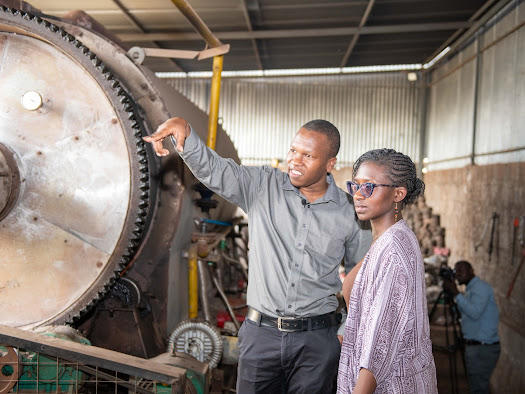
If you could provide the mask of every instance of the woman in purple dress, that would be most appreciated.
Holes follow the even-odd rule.
[[[354,164],[352,181],[347,182],[349,192],[353,196],[356,213],[360,220],[371,220],[373,244],[358,269],[349,298],[348,311],[340,359],[338,381],[338,393],[437,393],[436,374],[429,331],[429,325],[424,276],[424,267],[418,242],[414,234],[401,217],[401,209],[407,204],[413,203],[424,190],[424,183],[417,178],[415,166],[409,157],[391,149],[376,149],[363,154]]]

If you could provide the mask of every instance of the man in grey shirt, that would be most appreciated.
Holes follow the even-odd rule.
[[[162,145],[162,139],[172,135],[179,154],[196,177],[210,189],[243,209],[248,214],[250,247],[249,254],[249,275],[247,301],[250,308],[246,319],[239,332],[239,344],[240,354],[237,387],[239,393],[277,393],[281,392],[330,393],[337,372],[340,344],[336,335],[341,316],[334,312],[339,305],[335,295],[342,288],[337,269],[344,258],[345,266],[353,266],[364,256],[370,244],[370,237],[362,234],[346,193],[337,187],[330,172],[334,167],[340,143],[340,134],[335,126],[324,120],[310,121],[300,128],[293,140],[287,157],[288,173],[267,166],[247,167],[221,157],[205,146],[183,118],[171,118],[162,124],[155,133],[143,140],[152,143],[157,155],[163,156],[169,153]]]

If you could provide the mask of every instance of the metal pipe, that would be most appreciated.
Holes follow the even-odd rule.
[[[430,74],[422,74],[421,76],[420,89],[422,89],[419,94],[422,95],[422,109],[420,112],[421,116],[420,127],[419,154],[419,161],[418,176],[422,178],[423,171],[424,165],[425,167],[424,158],[426,157],[427,145],[427,121],[429,106],[429,100],[430,88],[428,85],[428,81],[430,81]]]
[[[219,108],[220,91],[221,81],[221,76],[223,65],[223,55],[219,56],[215,56],[213,59],[213,72],[211,84],[210,105],[209,116],[208,129],[207,146],[211,148],[211,149],[215,149],[216,142],[217,128],[217,124]]]
[[[475,166],[476,148],[476,144],[478,115],[479,95],[479,88],[481,81],[481,64],[482,60],[481,51],[481,43],[483,39],[483,35],[484,29],[482,29],[480,34],[478,34],[476,47],[477,47],[476,63],[475,72],[475,76],[473,104],[473,119],[472,132],[471,151],[470,164]]]
[[[216,47],[222,45],[221,41],[214,35],[208,27],[191,6],[186,0],[172,0],[173,3],[179,10],[187,19],[197,31],[204,39],[211,48]]]
[[[212,272],[210,272],[214,285],[215,284],[216,288],[220,295],[232,319],[232,321],[236,328],[237,332],[239,331],[240,327],[239,322],[238,322],[234,312],[228,300],[226,295],[223,290],[222,287],[216,277]]]
[[[197,262],[196,251],[195,257],[189,260],[189,312],[189,318],[197,318],[197,306],[196,297],[198,285],[197,270],[201,285],[201,302],[206,321],[211,321],[211,317],[207,296],[206,267],[202,265],[207,263],[200,260]],[[213,59],[213,71],[211,89],[208,129],[207,146],[214,150],[216,145],[217,126],[220,90],[221,76],[223,64],[223,56],[215,56]],[[222,42],[215,36],[204,22],[186,0],[172,0],[173,3],[203,38],[206,42],[210,48],[222,46]]]
[[[197,257],[196,248],[193,244],[189,249],[188,268],[188,294],[189,312],[188,310],[189,319],[196,319],[198,316],[198,276]]]
[[[500,154],[512,153],[515,152],[525,150],[525,146],[519,146],[519,147],[507,149],[492,151],[480,153],[475,153],[475,157],[486,156],[490,156]],[[471,154],[460,156],[459,156],[448,158],[429,161],[425,164],[435,164],[465,159],[469,159],[471,158]]]
[[[223,65],[223,56],[215,56],[213,60],[213,71],[211,88],[209,116],[208,129],[207,146],[215,150],[220,92],[221,76]],[[222,42],[215,36],[204,22],[186,0],[172,0],[173,3],[204,39],[211,48],[217,47],[222,45]]]
[[[209,293],[208,289],[207,270],[208,272],[207,266],[207,262],[202,260],[198,260],[198,270],[200,286],[200,292],[201,304],[204,315],[206,321],[211,322],[211,315],[208,297],[208,293]]]

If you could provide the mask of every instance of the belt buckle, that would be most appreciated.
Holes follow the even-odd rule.
[[[282,317],[278,317],[277,320],[277,327],[279,331],[286,332],[292,332],[295,330],[286,329],[282,327],[283,318]]]

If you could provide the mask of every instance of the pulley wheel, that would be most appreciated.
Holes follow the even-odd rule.
[[[177,352],[189,354],[198,360],[209,364],[210,368],[216,368],[222,358],[223,346],[222,339],[219,332],[212,326],[205,322],[183,321],[176,327],[170,336],[168,343],[168,353],[173,353]]]

